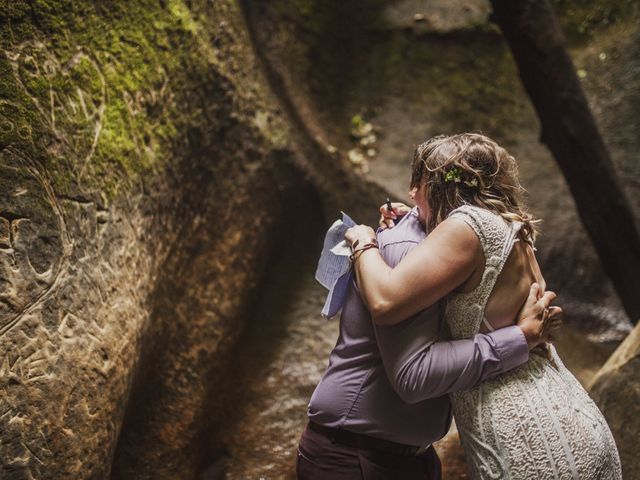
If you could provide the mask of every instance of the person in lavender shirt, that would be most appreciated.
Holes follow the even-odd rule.
[[[561,309],[549,306],[556,294],[548,292],[541,296],[539,284],[534,283],[514,325],[468,339],[450,341],[441,321],[440,304],[436,304],[405,320],[390,326],[376,326],[359,293],[357,284],[352,282],[341,312],[339,338],[330,355],[329,364],[308,405],[308,422],[298,445],[296,469],[298,479],[441,479],[440,461],[431,444],[447,434],[452,417],[449,393],[471,388],[527,362],[531,351],[548,340],[552,330],[557,328]],[[389,213],[381,206],[381,224],[394,227],[377,231],[377,241],[382,258],[392,268],[425,238],[425,211],[417,207],[410,209],[401,204],[393,204],[393,212]],[[391,218],[400,218],[396,226]]]

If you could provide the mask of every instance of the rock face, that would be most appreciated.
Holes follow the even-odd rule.
[[[609,359],[595,377],[590,389],[590,393],[603,413],[614,435],[621,459],[623,471],[623,477],[630,479],[640,478],[640,460],[637,453],[638,435],[640,428],[640,325],[637,325],[630,334]]]
[[[215,445],[204,448],[199,440],[216,432],[216,379],[250,312],[250,305],[275,240],[285,233],[293,213],[304,214],[305,207],[321,211],[357,198],[359,206],[369,203],[371,189],[305,137],[294,134],[255,57],[241,11],[234,1],[40,2],[0,1],[0,334],[0,478],[8,479],[194,478],[202,465],[216,462]]]

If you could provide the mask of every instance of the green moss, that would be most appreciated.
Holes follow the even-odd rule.
[[[238,62],[237,57],[249,56],[246,39],[234,31],[244,28],[238,7],[230,0],[221,1],[211,8],[179,0],[171,0],[165,3],[149,0],[139,2],[48,0],[0,0],[0,40],[3,53],[0,59],[0,146],[11,145],[42,163],[58,190],[98,189],[110,196],[129,186],[138,184],[137,178],[160,170],[168,163],[178,161],[173,154],[189,130],[212,131],[215,120],[205,112],[207,99],[227,89],[225,101],[248,113],[238,120],[278,143],[284,141],[272,126],[269,114],[245,107],[261,94],[251,65]],[[224,23],[226,31],[214,48],[215,29]],[[99,134],[97,145],[93,144],[96,130]],[[221,84],[222,75],[226,77],[226,84]]]
[[[198,23],[194,21],[190,11],[187,7],[182,1],[178,0],[171,0],[168,5],[169,10],[173,16],[175,20],[179,23],[184,30],[189,32],[193,34],[197,34],[200,30]]]

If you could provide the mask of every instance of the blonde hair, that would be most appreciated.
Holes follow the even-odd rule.
[[[523,223],[519,237],[533,245],[537,234],[537,220],[528,212],[523,200],[524,190],[519,181],[516,161],[505,149],[489,138],[481,134],[471,133],[463,133],[448,136],[442,135],[434,137],[419,145],[415,150],[412,168],[411,187],[419,187],[425,182],[427,187],[426,199],[430,210],[427,226],[430,231],[446,218],[452,210],[463,205],[473,205],[487,209],[500,215],[509,222],[519,221]]]

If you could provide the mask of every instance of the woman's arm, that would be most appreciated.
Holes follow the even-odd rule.
[[[383,325],[391,325],[399,322],[434,304],[440,299],[464,283],[475,271],[483,254],[479,240],[473,230],[465,222],[455,219],[448,219],[443,222],[418,246],[411,252],[393,269],[387,266],[377,249],[370,249],[356,254],[354,264],[361,296],[368,307],[376,324]],[[375,235],[371,228],[361,225],[348,230],[345,237],[352,245],[357,239],[362,245]]]

